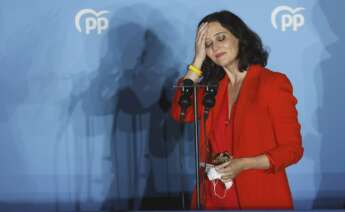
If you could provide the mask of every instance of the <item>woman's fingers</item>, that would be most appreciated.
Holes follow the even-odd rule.
[[[202,61],[204,60],[206,55],[205,42],[207,31],[207,23],[203,23],[199,28],[197,34],[195,42],[195,60]]]
[[[224,171],[222,170],[227,167],[231,162],[232,161],[228,161],[219,165],[215,166],[216,171],[220,172]]]
[[[199,39],[198,40],[198,44],[201,45],[205,45],[206,36],[207,30],[207,28],[205,28],[205,31],[202,31]]]
[[[204,35],[206,33],[207,29],[207,22],[205,23],[203,23],[199,28],[197,35],[196,40],[199,41],[203,34]]]

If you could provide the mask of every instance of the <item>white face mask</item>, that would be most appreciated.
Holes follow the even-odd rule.
[[[211,182],[213,186],[213,191],[214,195],[220,199],[224,199],[226,196],[228,189],[230,189],[232,187],[233,181],[226,182],[225,185],[226,188],[223,194],[224,195],[219,195],[216,191],[216,187],[218,183],[218,180],[215,180],[211,181]]]
[[[212,183],[213,187],[213,191],[216,197],[221,198],[219,199],[224,199],[226,195],[227,191],[227,190],[231,188],[233,184],[233,181],[230,181],[226,182],[221,179],[221,174],[217,172],[213,165],[208,164],[208,166],[205,170],[207,174],[208,178]],[[226,188],[224,193],[223,195],[219,195],[216,191],[216,188],[218,181],[219,180],[224,183],[225,188]]]

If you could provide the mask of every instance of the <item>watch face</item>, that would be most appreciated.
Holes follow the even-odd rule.
[[[223,152],[216,154],[213,159],[212,162],[215,165],[219,165],[230,160],[231,158],[230,154],[227,152]]]

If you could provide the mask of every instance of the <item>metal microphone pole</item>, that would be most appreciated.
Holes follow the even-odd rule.
[[[194,109],[194,133],[195,151],[195,162],[196,180],[197,204],[197,209],[201,209],[200,204],[200,187],[199,168],[199,144],[198,146],[199,138],[199,130],[198,111],[197,93],[197,89],[198,85],[194,83],[193,87],[194,93],[193,91]]]
[[[200,197],[200,185],[199,168],[200,164],[199,157],[199,129],[198,110],[198,106],[197,95],[198,87],[205,87],[202,85],[195,84],[191,85],[183,86],[186,87],[193,88],[193,101],[194,105],[193,109],[194,115],[194,134],[195,154],[195,162],[196,182],[196,193],[197,198],[196,205],[197,209],[201,210]],[[180,115],[180,120],[183,120],[185,114],[184,113]],[[177,86],[173,86],[176,87],[184,87],[179,85]]]

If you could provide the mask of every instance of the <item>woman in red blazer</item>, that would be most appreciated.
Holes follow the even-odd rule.
[[[300,127],[295,106],[298,100],[293,96],[291,83],[286,76],[280,73],[271,71],[265,68],[268,55],[262,45],[260,38],[236,15],[228,11],[221,11],[209,15],[201,20],[196,37],[195,46],[195,57],[183,79],[191,79],[196,83],[205,84],[212,82],[218,82],[218,91],[215,98],[215,106],[210,110],[206,123],[206,139],[203,132],[200,135],[199,149],[201,162],[214,163],[225,154],[230,154],[231,158],[226,162],[215,165],[215,169],[222,179],[214,180],[209,180],[207,176],[202,177],[201,199],[202,206],[207,209],[289,209],[293,208],[292,198],[285,169],[286,167],[299,161],[303,154],[303,149],[301,141]],[[171,113],[174,119],[180,120],[180,110],[179,101],[181,94],[181,90],[177,88]],[[202,124],[204,121],[202,100],[205,92],[202,88],[197,95],[199,103],[198,113]],[[189,107],[185,113],[184,121],[190,123],[193,119],[193,107]],[[192,207],[195,208],[195,192],[193,192]],[[234,183],[229,189],[224,186],[230,182]],[[200,133],[204,131],[204,125],[201,124]],[[202,167],[201,173],[205,173]]]

